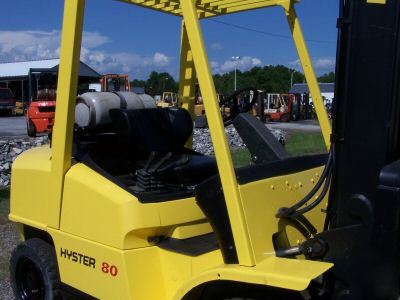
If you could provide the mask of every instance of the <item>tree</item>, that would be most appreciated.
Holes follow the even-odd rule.
[[[166,91],[173,92],[178,92],[178,84],[170,74],[166,72],[159,73],[155,71],[150,73],[149,77],[146,81],[133,79],[132,84],[134,86],[145,87],[145,92],[153,96],[158,95],[162,95],[162,93]]]
[[[328,73],[321,75],[323,76],[318,77],[318,81],[321,83],[331,83],[335,82],[335,74],[334,72],[330,72]]]
[[[135,79],[129,83],[131,83],[131,86],[136,87],[146,87],[146,81],[142,80],[139,80]]]
[[[293,83],[302,82],[306,79],[303,74],[297,71],[278,64],[277,66],[273,66],[255,67],[250,70],[245,72],[237,71],[237,89],[248,87],[253,87],[268,93],[288,93],[290,89],[291,77],[293,73]],[[234,79],[234,71],[222,75],[218,74],[214,75],[214,80],[217,91],[227,95],[233,93]]]

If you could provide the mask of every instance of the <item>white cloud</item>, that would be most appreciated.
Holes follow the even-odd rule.
[[[210,46],[210,49],[213,50],[218,51],[223,50],[223,46],[219,43],[215,42],[216,43],[212,43]]]
[[[326,71],[327,70],[332,70],[335,68],[335,64],[336,64],[335,58],[331,57],[321,57],[319,58],[315,58],[312,60],[312,64],[315,69]],[[300,70],[302,67],[299,59],[296,60],[289,63],[290,66]]]
[[[261,66],[262,62],[259,58],[247,56],[243,56],[238,60],[237,61],[231,60],[227,60],[221,64],[217,62],[213,61],[211,62],[211,66],[213,73],[218,73],[220,74],[229,72],[233,70],[234,70],[236,64],[238,70],[242,71],[246,71],[256,66]]]
[[[170,63],[170,58],[164,54],[158,52],[154,54],[153,59],[154,64],[162,67],[168,66]]]
[[[107,37],[98,32],[84,32],[83,36],[81,52],[81,60],[86,63],[100,73],[134,73],[135,76],[144,77],[152,70],[163,71],[171,65],[171,58],[163,53],[157,52],[149,56],[144,56],[132,53],[122,52],[110,52],[101,50],[101,46],[112,41]],[[51,31],[0,31],[0,61],[22,61],[55,58],[59,57],[61,36],[60,31],[55,30]]]

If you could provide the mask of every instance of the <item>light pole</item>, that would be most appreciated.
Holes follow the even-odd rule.
[[[236,91],[237,87],[237,63],[240,58],[240,56],[232,56],[231,59],[235,62],[234,69],[234,91]]]
[[[165,92],[165,88],[166,82],[169,78],[170,77],[167,77],[163,78],[163,92]]]
[[[290,86],[292,89],[293,85],[293,79],[294,73],[297,71],[293,70],[291,73],[291,81]]]

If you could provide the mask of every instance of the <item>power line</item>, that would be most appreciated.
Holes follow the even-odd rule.
[[[261,34],[278,38],[292,40],[292,36],[283,35],[270,32],[263,31],[243,26],[229,23],[213,19],[207,19],[205,20],[217,23],[236,28]],[[331,44],[336,44],[336,42],[332,41],[325,40],[307,39],[306,40],[306,41],[312,43]]]

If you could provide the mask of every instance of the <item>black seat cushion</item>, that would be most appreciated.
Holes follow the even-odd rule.
[[[128,151],[140,152],[145,158],[152,152],[157,152],[158,155],[164,155],[169,152],[176,153],[181,153],[185,144],[191,135],[193,130],[193,123],[190,115],[185,109],[177,108],[157,108],[153,109],[144,109],[136,110],[116,109],[110,110],[110,115],[116,131],[118,135],[120,142],[128,147]]]

